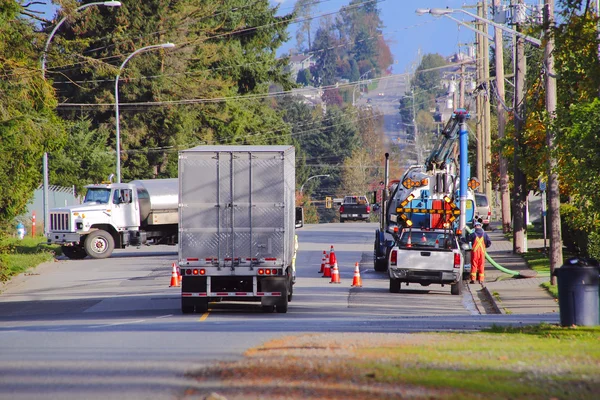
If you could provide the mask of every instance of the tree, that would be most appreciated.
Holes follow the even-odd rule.
[[[149,0],[142,2],[124,2],[118,11],[99,8],[85,13],[59,30],[50,59],[49,70],[61,102],[89,104],[112,104],[114,100],[114,79],[117,73],[116,67],[135,50],[145,46],[168,42],[176,43],[176,48],[168,51],[160,50],[142,53],[131,59],[121,73],[119,92],[121,117],[120,121],[123,174],[124,180],[130,179],[175,176],[177,169],[177,149],[204,143],[280,143],[289,139],[289,133],[270,101],[259,99],[255,95],[267,95],[270,84],[279,84],[285,91],[293,86],[284,70],[288,60],[276,58],[276,50],[286,39],[290,15],[277,16],[277,7],[271,7],[269,0],[258,0],[251,3],[241,0],[225,0],[217,3],[191,0],[178,1]],[[87,107],[83,114],[96,126],[111,131],[115,124],[113,107]],[[61,115],[68,120],[77,120],[82,114],[81,107],[61,107]],[[182,100],[192,100],[190,105],[172,104]],[[107,146],[114,149],[114,137],[110,136]],[[133,107],[127,103],[139,103]]]
[[[329,86],[335,84],[336,62],[337,58],[335,49],[337,41],[330,28],[332,26],[325,23],[317,30],[312,51],[317,52],[316,63],[315,62],[316,75],[319,85]]]
[[[19,15],[23,10],[17,2],[4,2],[0,10],[0,82],[0,168],[2,172],[0,179],[0,232],[12,223],[13,218],[23,213],[36,188],[40,185],[42,178],[41,170],[43,152],[61,149],[64,141],[64,126],[54,113],[56,102],[51,88],[44,80],[39,70],[38,54],[33,44],[39,42],[40,38],[34,31],[34,25]]]
[[[56,185],[67,186],[75,186],[76,192],[82,193],[85,185],[91,182],[98,182],[106,180],[114,168],[116,157],[114,149],[107,147],[107,140],[111,133],[107,130],[102,128],[94,129],[90,120],[82,118],[78,120],[66,122],[68,139],[62,151],[55,151],[49,154],[49,165],[52,166],[49,181]]]
[[[313,16],[313,12],[319,2],[318,0],[297,0],[295,4],[293,13],[295,17],[300,19],[299,25],[296,32],[297,50],[302,51],[312,48],[311,35],[311,24]],[[308,45],[304,46],[305,41]]]

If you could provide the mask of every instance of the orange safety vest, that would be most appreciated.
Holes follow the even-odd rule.
[[[476,236],[474,241],[472,250],[473,252],[478,251],[485,251],[484,236],[480,237]]]

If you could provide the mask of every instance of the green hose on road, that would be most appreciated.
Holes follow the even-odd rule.
[[[501,271],[505,273],[513,276],[517,276],[525,278],[530,278],[534,277],[538,275],[537,271],[530,270],[518,271],[511,270],[506,268],[495,262],[491,256],[486,252],[485,256],[492,266]],[[465,229],[469,235],[473,231],[467,226],[465,226]]]

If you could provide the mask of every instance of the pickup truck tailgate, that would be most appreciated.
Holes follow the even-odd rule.
[[[417,270],[446,271],[452,271],[454,266],[454,254],[451,250],[437,249],[428,250],[408,249],[398,249],[398,261],[397,268],[408,268]]]

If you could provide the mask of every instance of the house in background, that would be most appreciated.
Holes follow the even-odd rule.
[[[299,54],[292,54],[289,59],[289,63],[287,68],[294,82],[296,81],[299,72],[303,70],[311,67],[315,65],[315,62],[312,54],[307,55]]]

